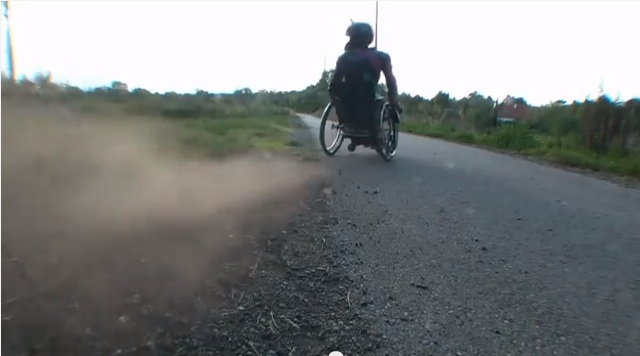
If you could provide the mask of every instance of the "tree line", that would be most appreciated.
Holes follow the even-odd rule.
[[[509,97],[500,99],[474,92],[462,98],[455,98],[443,91],[430,98],[405,93],[399,94],[399,101],[404,110],[403,121],[407,122],[405,128],[422,126],[441,127],[467,134],[489,134],[502,130],[504,126],[517,127],[520,131],[543,141],[546,148],[580,150],[598,155],[629,156],[637,157],[640,144],[640,98],[634,98],[626,101],[616,100],[602,93],[596,98],[568,103],[560,100],[541,106],[532,106],[522,97]],[[246,88],[227,94],[210,93],[202,90],[190,94],[164,93],[153,93],[141,88],[130,90],[124,82],[113,82],[110,86],[84,90],[70,86],[51,84],[51,75],[39,74],[32,81],[23,79],[21,83],[23,87],[40,88],[55,87],[67,97],[79,97],[109,100],[126,105],[128,111],[137,114],[157,114],[170,118],[208,117],[213,119],[223,117],[270,116],[288,113],[292,111],[319,114],[328,102],[328,84],[333,72],[324,70],[317,82],[300,91],[256,91]],[[380,83],[379,92],[384,95],[387,89]],[[3,77],[3,85],[9,79]]]
[[[426,121],[436,125],[446,125],[456,129],[479,133],[491,132],[506,124],[522,126],[534,133],[550,138],[549,145],[555,146],[570,145],[579,145],[588,150],[600,154],[629,155],[640,143],[640,98],[633,98],[626,101],[617,100],[603,93],[602,88],[598,98],[568,103],[561,99],[540,107],[531,105],[524,98],[511,96],[501,99],[485,96],[476,91],[462,98],[455,98],[445,92],[441,91],[431,98],[403,93],[399,95],[399,102],[404,110],[404,117],[409,120]],[[290,107],[298,111],[309,113],[317,113],[324,108],[328,100],[327,90],[332,71],[324,71],[318,82],[298,92],[282,93],[273,93],[276,97],[281,95]],[[386,87],[380,83],[379,90],[380,94],[386,94]]]

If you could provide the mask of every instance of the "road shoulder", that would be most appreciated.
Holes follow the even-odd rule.
[[[177,341],[174,345],[178,355],[204,354],[211,355],[327,355],[333,351],[339,351],[346,355],[359,355],[370,354],[382,345],[384,337],[371,331],[372,319],[361,310],[368,302],[357,284],[345,271],[339,255],[345,253],[331,234],[332,229],[339,221],[331,212],[329,198],[331,190],[325,187],[295,219],[282,232],[269,236],[261,250],[256,252],[256,263],[245,278],[233,284],[221,307],[215,310],[195,327],[192,334]]]

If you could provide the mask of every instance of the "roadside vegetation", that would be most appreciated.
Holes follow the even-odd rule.
[[[431,99],[402,93],[398,99],[405,112],[400,129],[405,132],[518,153],[522,155],[536,157],[559,164],[596,171],[607,172],[630,177],[640,178],[640,98],[634,98],[625,102],[611,98],[602,92],[597,98],[569,103],[560,100],[538,107],[528,104],[525,98],[510,96],[500,100],[474,92],[462,98],[454,98],[444,92],[440,92]],[[320,115],[327,102],[327,83],[332,73],[324,72],[318,83],[291,95],[290,107],[298,111]],[[380,94],[386,94],[385,85],[379,85]]]
[[[86,350],[104,350],[104,354],[186,354],[204,348],[211,339],[215,348],[260,353],[244,336],[264,341],[261,350],[284,349],[291,355],[295,346],[288,340],[274,337],[277,322],[302,341],[296,347],[320,349],[296,323],[314,325],[328,335],[337,330],[322,313],[319,318],[296,319],[305,313],[277,307],[283,295],[306,302],[298,310],[304,310],[314,296],[326,295],[309,278],[337,278],[331,275],[296,274],[310,289],[302,294],[278,272],[269,269],[270,261],[286,261],[275,253],[291,252],[304,267],[307,255],[285,245],[283,241],[301,241],[284,236],[275,248],[271,238],[265,250],[258,236],[268,230],[287,232],[277,224],[288,218],[288,207],[295,210],[311,173],[309,168],[248,159],[249,164],[185,165],[181,156],[177,161],[161,159],[137,149],[136,141],[121,132],[116,136],[101,129],[83,138],[67,134],[53,135],[45,131],[55,125],[42,124],[49,116],[74,126],[76,121],[105,118],[133,123],[147,120],[167,128],[162,140],[177,142],[182,154],[201,158],[229,156],[253,151],[314,154],[301,148],[294,136],[298,123],[295,112],[317,114],[326,106],[329,72],[324,72],[318,82],[300,91],[272,92],[243,89],[225,95],[198,91],[192,94],[150,92],[115,80],[109,87],[84,89],[52,82],[46,73],[16,83],[2,77],[4,188],[8,207],[3,241],[3,278],[11,288],[3,290],[3,323],[11,323],[3,350],[27,350],[26,354],[87,354]],[[441,91],[432,99],[402,94],[403,131],[529,155],[566,165],[640,178],[640,99],[621,102],[601,94],[597,99],[566,103],[559,101],[538,107],[529,106],[524,98],[509,97],[501,101],[475,92],[458,100]],[[213,330],[202,328],[202,340],[185,336],[193,328],[185,320],[195,320],[219,303],[219,298],[231,299],[228,310],[242,311],[255,327],[250,330],[233,313],[214,313]],[[236,275],[261,278],[262,286],[278,286],[286,294],[238,291],[229,286]],[[380,343],[376,335],[360,335],[365,341],[335,339],[334,344],[368,345],[365,353]],[[307,252],[317,254],[316,234],[309,234]],[[238,212],[226,208],[227,202],[238,200]],[[262,209],[276,195],[279,198],[269,209]],[[220,272],[220,277],[199,274],[204,271]],[[227,333],[220,324],[243,331]],[[328,272],[328,265],[307,267]],[[175,239],[182,236],[201,236],[200,239]],[[87,115],[66,115],[65,112],[82,113]],[[108,145],[122,146],[113,150]]]
[[[183,153],[189,155],[214,157],[256,151],[285,152],[298,145],[293,140],[293,132],[296,126],[296,117],[287,107],[266,101],[251,93],[241,91],[231,94],[215,94],[199,91],[194,94],[160,93],[152,93],[144,89],[129,90],[125,83],[113,82],[110,87],[103,87],[84,90],[76,87],[52,83],[50,75],[38,74],[33,80],[23,79],[16,84],[4,77],[2,81],[2,99],[38,98],[43,101],[61,104],[69,109],[83,113],[100,115],[111,118],[129,119],[138,117],[152,119],[168,126],[173,137],[165,137],[169,140],[177,140]]]
[[[523,155],[541,158],[558,164],[640,178],[640,100],[635,99],[624,102],[617,102],[604,95],[592,100],[571,103],[557,102],[539,107],[529,107],[522,98],[510,99],[520,103],[512,104],[507,101],[491,106],[492,99],[474,93],[460,100],[451,99],[445,103],[447,112],[440,116],[422,116],[414,112],[405,119],[403,128],[406,132],[516,152]],[[526,105],[527,109],[521,117],[516,118],[511,122],[499,122],[500,113],[509,111],[503,107],[508,105]]]
[[[511,97],[500,99],[474,92],[462,98],[454,98],[444,91],[431,98],[401,94],[399,100],[405,111],[400,129],[405,132],[501,150],[539,158],[562,165],[632,177],[640,178],[640,97],[623,102],[602,94],[596,98],[569,103],[558,101],[537,107],[528,104],[525,98]],[[297,145],[291,139],[296,122],[294,112],[298,112],[320,115],[328,99],[327,90],[332,71],[325,71],[316,83],[300,91],[276,92],[263,90],[255,92],[247,88],[228,94],[216,94],[200,91],[192,94],[152,93],[144,89],[129,89],[125,83],[113,82],[111,86],[86,90],[52,83],[50,75],[39,74],[32,80],[23,80],[16,85],[3,78],[2,96],[12,95],[16,92],[35,92],[67,102],[78,109],[88,111],[113,110],[130,115],[159,117],[176,123],[181,142],[191,151],[213,156],[253,150],[286,151]],[[380,94],[386,93],[385,85],[380,85]]]

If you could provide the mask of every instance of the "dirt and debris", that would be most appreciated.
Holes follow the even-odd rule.
[[[287,232],[271,238],[271,250],[258,256],[258,270],[254,279],[241,281],[234,285],[234,292],[227,296],[223,305],[192,329],[192,333],[178,340],[173,345],[178,355],[327,355],[333,351],[339,351],[346,355],[366,355],[379,348],[385,340],[383,335],[371,331],[371,321],[363,309],[369,302],[357,282],[348,277],[338,259],[335,241],[325,234],[337,221],[329,215],[326,199],[318,199],[287,228]]]
[[[367,355],[382,347],[387,340],[383,335],[372,330],[372,320],[367,309],[373,302],[366,294],[366,290],[344,270],[338,256],[340,248],[328,232],[340,220],[330,214],[326,198],[318,191],[320,198],[310,201],[285,229],[276,233],[263,231],[262,239],[246,235],[242,243],[230,250],[225,264],[209,277],[216,285],[208,284],[180,301],[185,304],[166,307],[167,315],[158,315],[146,309],[140,295],[132,295],[128,301],[130,306],[114,316],[114,320],[125,330],[131,330],[130,338],[123,337],[123,333],[101,334],[93,330],[86,330],[86,335],[55,335],[59,340],[49,339],[20,355],[326,355],[335,350],[347,355]],[[249,250],[254,264],[232,262],[240,258],[247,259]],[[144,335],[139,332],[142,322],[147,322]],[[145,313],[154,320],[139,318]],[[81,311],[83,307],[68,305]]]
[[[319,165],[276,157],[242,157],[220,162],[185,162],[157,150],[150,140],[153,131],[146,124],[84,116],[53,103],[18,103],[3,99],[2,116],[3,179],[2,300],[2,355],[325,355],[337,350],[349,355],[363,355],[380,346],[384,338],[369,331],[369,320],[361,310],[365,297],[342,270],[329,228],[339,220],[327,215],[327,201],[336,191],[320,184],[325,180]]]

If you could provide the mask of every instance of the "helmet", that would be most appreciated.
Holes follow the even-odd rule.
[[[374,38],[374,32],[372,27],[370,24],[362,22],[355,22],[348,27],[346,31],[346,36],[350,37],[350,42],[354,44],[365,46],[369,46],[373,42]]]

